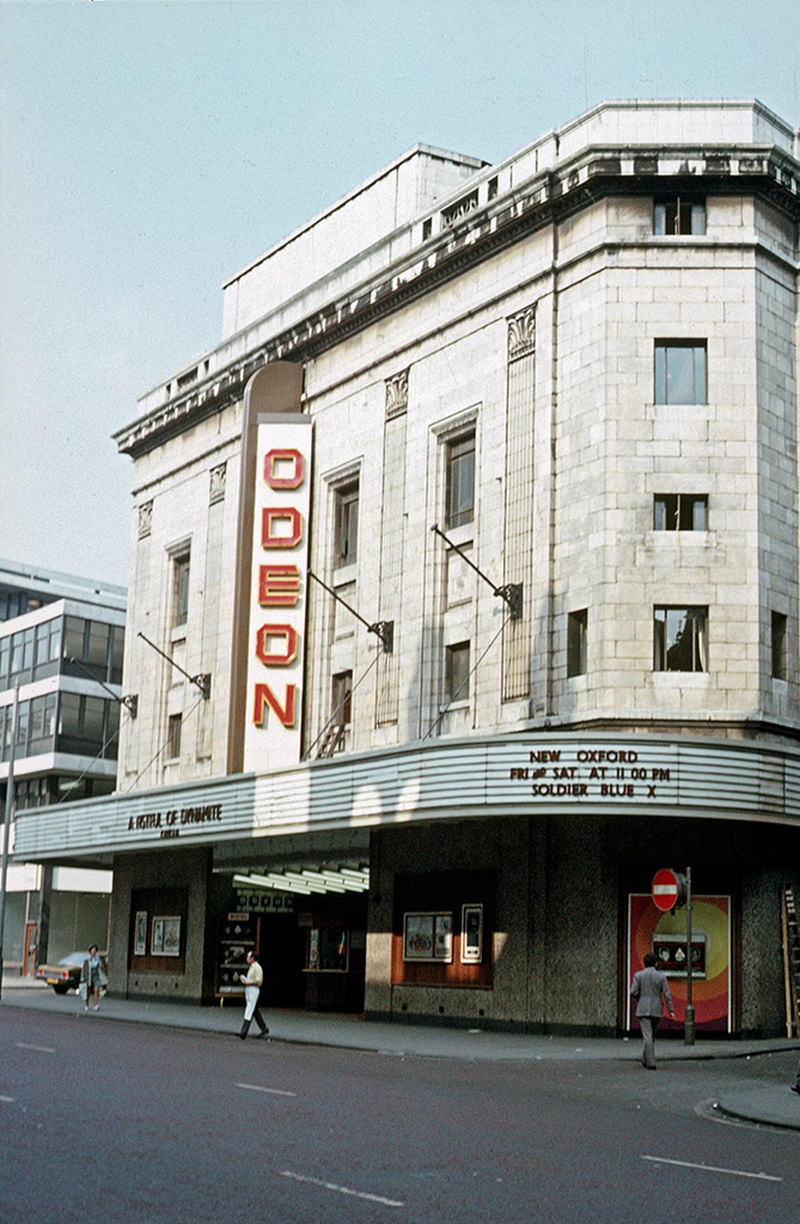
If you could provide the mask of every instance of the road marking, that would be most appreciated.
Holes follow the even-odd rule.
[[[16,1047],[22,1049],[53,1054],[57,1053],[56,1052],[55,1048],[41,1046],[33,1044],[29,1044],[21,1042],[16,1042]]]
[[[653,1162],[689,1168],[747,1178],[775,1182],[782,1182],[784,1178],[761,1173],[755,1173],[747,1171],[725,1168],[649,1155],[643,1155],[641,1159]]]
[[[289,1097],[296,1097],[297,1094],[293,1092],[244,1083],[237,1083],[236,1086],[241,1089],[264,1093],[267,1094]]]
[[[314,1185],[328,1190],[391,1207],[401,1208],[406,1204],[402,1201],[394,1200],[371,1193],[362,1192],[346,1187],[314,1178],[293,1173],[289,1171],[278,1171],[280,1176],[302,1183]]]
[[[0,1095],[0,1102],[5,1103],[14,1103],[15,1098],[8,1096]]]

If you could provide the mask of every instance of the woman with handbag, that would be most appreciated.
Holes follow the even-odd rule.
[[[85,1005],[85,1010],[89,1010],[90,998],[94,996],[94,1011],[99,1010],[99,1002],[101,982],[101,962],[97,947],[94,943],[89,948],[87,957],[83,961],[80,980],[80,993]]]

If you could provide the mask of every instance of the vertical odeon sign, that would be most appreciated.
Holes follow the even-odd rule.
[[[259,417],[256,423],[255,492],[253,506],[247,677],[243,768],[248,771],[290,764],[300,759],[301,741],[303,664],[305,629],[312,444],[311,423],[307,417],[282,415]]]

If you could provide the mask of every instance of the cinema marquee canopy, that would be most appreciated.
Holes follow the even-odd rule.
[[[411,822],[528,815],[569,816],[616,813],[634,820],[659,815],[800,825],[800,754],[700,740],[636,735],[610,736],[521,734],[455,739],[299,764],[293,767],[105,797],[18,813],[13,857],[18,861],[73,860],[107,861],[112,853],[351,829],[365,829]]]

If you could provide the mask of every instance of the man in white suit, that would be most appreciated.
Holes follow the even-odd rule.
[[[643,1040],[642,1063],[646,1069],[656,1070],[654,1047],[654,1041],[659,1022],[663,1016],[663,1003],[665,1001],[670,1018],[674,1019],[675,1015],[666,975],[656,969],[657,959],[652,952],[646,954],[644,958],[645,968],[637,972],[634,976],[630,991],[631,997],[637,1000],[636,1015],[640,1024]]]

